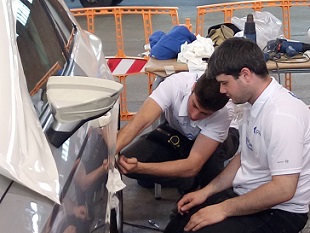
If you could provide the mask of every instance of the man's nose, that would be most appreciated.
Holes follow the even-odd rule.
[[[196,110],[197,111],[193,111],[191,115],[192,120],[199,120],[200,119],[200,115],[201,115],[200,111]]]
[[[220,93],[226,94],[224,93],[226,93],[226,89],[221,83],[220,88]]]

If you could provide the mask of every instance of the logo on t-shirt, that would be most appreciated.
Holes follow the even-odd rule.
[[[254,134],[259,134],[261,137],[261,132],[258,128],[257,130],[257,127],[254,127]]]
[[[247,136],[246,139],[246,144],[248,148],[252,151],[253,151],[253,145],[251,143],[249,138]]]

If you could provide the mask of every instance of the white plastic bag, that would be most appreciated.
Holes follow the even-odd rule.
[[[282,21],[277,18],[269,12],[265,11],[262,12],[258,11],[253,12],[253,13],[256,31],[256,37],[257,43],[262,50],[265,46],[266,46],[268,41],[278,39],[276,38],[281,37],[283,36],[282,25]],[[231,22],[237,26],[242,31],[236,34],[235,36],[243,36],[244,25],[245,25],[246,20],[246,16],[242,18],[240,18],[233,16]]]
[[[59,181],[57,168],[51,151],[35,112],[34,107],[29,95],[25,78],[21,63],[18,54],[18,49],[16,41],[16,18],[17,12],[13,12],[12,4],[18,2],[14,0],[2,0],[0,3],[0,18],[1,22],[0,26],[1,40],[0,48],[1,52],[0,59],[0,67],[2,75],[0,81],[0,106],[2,113],[0,116],[1,127],[0,136],[0,174],[21,184],[49,198],[59,204]]]

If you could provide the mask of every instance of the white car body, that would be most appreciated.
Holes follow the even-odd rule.
[[[85,76],[114,81],[102,51],[102,44],[99,38],[81,29],[67,7],[63,0],[2,0],[0,4],[0,27],[1,41],[0,45],[1,91],[0,105],[2,110],[1,119],[2,125],[0,135],[0,226],[6,233],[50,232],[62,233],[69,229],[73,232],[122,232],[120,217],[122,201],[117,189],[106,189],[106,183],[110,179],[109,174],[118,174],[117,170],[114,166],[114,158],[118,117],[118,106],[117,102],[105,112],[103,117],[98,115],[73,122],[62,122],[52,131],[53,137],[48,133],[57,119],[46,98],[46,84],[50,76]],[[111,205],[111,198],[116,198],[120,205]],[[111,210],[114,219],[111,224]]]

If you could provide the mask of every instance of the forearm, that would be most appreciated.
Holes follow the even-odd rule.
[[[132,121],[131,121],[118,132],[117,136],[116,149],[116,153],[118,153],[126,146],[138,135],[149,126],[159,117],[162,112],[162,110],[158,104],[153,100],[149,97],[144,103],[141,108],[137,113]]]
[[[134,138],[141,133],[149,126],[151,125],[152,121],[150,121],[139,119],[140,118],[139,115],[137,119],[130,122],[125,126],[121,129],[119,131],[117,135],[116,152],[117,153],[118,153],[126,146],[133,141]]]
[[[298,182],[299,174],[293,174],[289,175],[274,176],[271,181],[251,191],[244,195],[239,196],[235,198],[229,199],[221,203],[226,212],[226,217],[232,216],[236,216],[252,214],[261,211],[268,209],[274,206],[289,200],[295,195],[296,187]]]
[[[117,153],[118,153],[134,139],[138,134],[144,130],[147,126],[143,126],[135,127],[131,122],[129,123],[121,129],[119,131],[117,135],[116,152]]]
[[[83,179],[83,182],[81,183],[81,187],[83,191],[87,191],[92,185],[106,173],[107,173],[107,163],[106,165],[102,165],[91,172],[85,175]]]
[[[177,160],[164,162],[156,163],[140,163],[139,161],[138,166],[136,172],[141,174],[145,174],[158,176],[173,177],[190,177],[194,176],[198,173],[199,169],[195,169],[191,166],[189,166],[187,160],[185,159],[180,159],[182,160]]]

